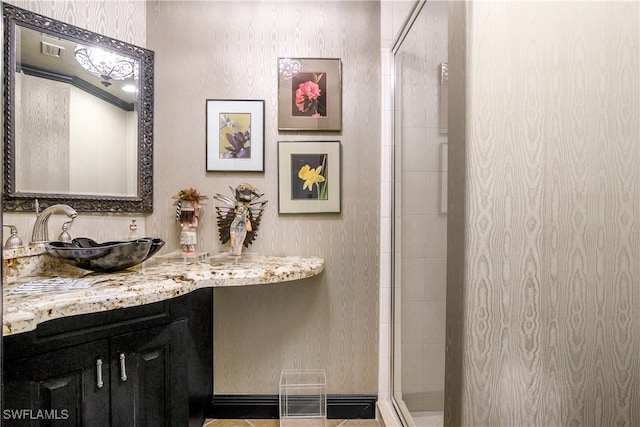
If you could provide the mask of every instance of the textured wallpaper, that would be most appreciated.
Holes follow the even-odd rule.
[[[209,197],[202,211],[197,247],[215,253],[225,250],[218,241],[213,194],[233,195],[228,189],[246,181],[258,187],[268,202],[255,243],[245,252],[272,255],[315,255],[325,258],[326,270],[321,276],[303,281],[249,288],[221,289],[215,290],[215,393],[277,393],[280,371],[285,368],[326,368],[328,393],[376,393],[377,385],[379,215],[380,97],[379,2],[195,2],[161,1],[148,4],[147,47],[156,52],[155,168],[154,213],[146,231],[167,237],[167,251],[178,248],[178,234],[172,197],[182,188],[194,187]],[[340,133],[286,132],[277,131],[277,57],[342,58],[343,129]],[[340,214],[278,215],[277,141],[282,140],[339,140],[342,144],[342,210]],[[205,107],[207,99],[265,99],[265,173],[205,172]]]
[[[146,2],[138,0],[90,0],[86,1],[66,0],[9,0],[5,2],[67,23],[139,46],[145,47],[146,37]]]
[[[449,425],[474,426],[640,426],[640,230],[640,48],[639,3],[633,2],[473,2],[466,7],[452,4],[450,67],[450,87],[456,87],[456,96],[467,96],[464,102],[455,101],[450,110],[450,128],[464,127],[465,132],[450,133],[450,170],[464,171],[465,209],[457,192],[450,199],[450,213],[463,236],[450,234],[452,265],[464,258],[464,277],[455,272],[449,279],[448,308],[447,416]],[[449,178],[460,179],[460,172]]]
[[[69,161],[70,157],[70,129],[71,85],[35,77],[22,73],[16,73],[15,100],[16,111],[15,120],[15,141],[29,141],[29,143],[18,144],[19,149],[15,151],[15,160],[16,188],[21,191],[32,192],[40,191],[53,193],[70,191]],[[54,177],[33,173],[45,165],[60,165],[59,172]]]

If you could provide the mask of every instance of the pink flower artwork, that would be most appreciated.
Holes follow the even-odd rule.
[[[292,84],[296,87],[295,92],[295,105],[297,111],[293,110],[293,115],[302,116],[308,116],[318,118],[326,116],[326,97],[320,85],[325,85],[324,73],[300,73]]]

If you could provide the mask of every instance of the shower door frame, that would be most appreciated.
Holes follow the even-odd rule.
[[[397,336],[397,330],[400,326],[400,321],[396,318],[399,314],[396,309],[398,296],[396,290],[399,285],[399,274],[397,238],[396,234],[398,222],[396,204],[399,196],[398,192],[399,172],[397,165],[398,160],[396,151],[399,144],[397,120],[398,116],[397,94],[397,69],[396,56],[409,32],[413,26],[428,0],[417,0],[409,16],[405,21],[392,47],[392,64],[391,99],[393,115],[392,126],[393,143],[391,153],[391,163],[393,184],[391,190],[391,295],[391,318],[392,322],[390,342],[390,399],[393,407],[399,419],[404,427],[414,427],[415,423],[401,396],[402,390],[397,388],[396,384],[398,379],[396,370],[397,358],[401,354],[396,354]]]

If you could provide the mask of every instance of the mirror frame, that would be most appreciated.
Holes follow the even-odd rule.
[[[67,204],[80,212],[113,213],[151,213],[153,209],[153,109],[154,87],[154,52],[150,50],[127,43],[44,16],[3,2],[4,38],[4,77],[4,191],[2,203],[5,212],[21,212],[36,211],[35,202],[37,198],[41,209],[60,203]],[[82,44],[102,47],[133,58],[139,61],[138,124],[138,146],[137,195],[133,197],[64,194],[32,193],[17,192],[15,186],[15,115],[16,29],[17,25],[71,40]]]

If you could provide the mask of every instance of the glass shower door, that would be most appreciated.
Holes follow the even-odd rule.
[[[446,209],[447,165],[447,33],[448,7],[446,1],[429,0],[418,4],[394,50],[395,83],[394,88],[394,200],[393,371],[393,401],[406,426],[430,427],[442,425],[444,397],[447,220]]]

